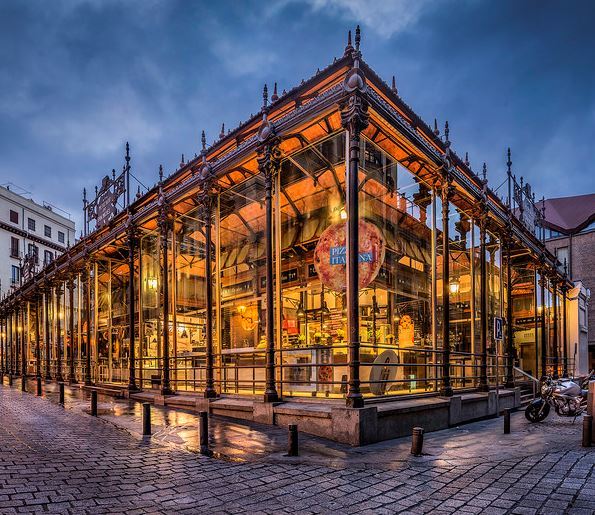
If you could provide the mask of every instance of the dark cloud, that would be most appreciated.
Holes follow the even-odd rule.
[[[0,5],[0,163],[2,182],[10,181],[30,191],[36,199],[50,201],[69,211],[79,220],[81,188],[92,188],[102,175],[121,166],[124,141],[132,142],[134,173],[147,185],[155,183],[159,163],[173,171],[182,154],[193,155],[200,150],[199,135],[204,127],[211,141],[219,132],[222,121],[230,128],[260,108],[262,84],[278,81],[281,87],[292,87],[343,52],[347,27],[363,23],[363,56],[387,81],[394,72],[402,97],[428,121],[449,119],[454,148],[462,155],[467,150],[476,169],[486,160],[492,185],[503,181],[506,146],[512,146],[515,172],[531,182],[538,196],[564,196],[595,191],[595,181],[590,150],[595,134],[595,36],[591,26],[595,11],[593,2],[522,1],[429,1],[359,2],[348,0],[287,0],[275,3],[223,1],[218,2],[82,0],[4,0]]]

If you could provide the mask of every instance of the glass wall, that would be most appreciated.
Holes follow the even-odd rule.
[[[512,300],[512,320],[513,324],[512,333],[514,345],[519,367],[526,372],[538,378],[539,371],[539,336],[536,332],[535,305],[535,270],[528,262],[513,263],[511,270]],[[537,328],[539,332],[539,323]]]
[[[278,268],[281,296],[281,338],[282,392],[287,395],[323,395],[328,397],[343,396],[346,391],[347,376],[345,242],[345,134],[340,132],[318,144],[311,145],[283,161],[279,181],[280,259]]]
[[[205,238],[203,221],[198,218],[198,210],[194,209],[188,213],[177,218],[175,225],[175,280],[172,288],[175,293],[175,309],[174,313],[175,329],[173,333],[174,365],[172,373],[172,383],[174,388],[180,390],[199,390],[205,388],[206,315],[206,285]]]
[[[377,395],[432,391],[436,386],[434,379],[436,358],[433,347],[432,330],[432,197],[429,187],[417,179],[405,168],[365,138],[362,143],[360,162],[360,246],[359,250],[361,373],[364,395]]]
[[[265,293],[265,230],[264,179],[261,174],[256,174],[234,187],[224,191],[220,196],[218,261],[220,277],[220,321],[221,360],[222,366],[221,391],[231,393],[260,393],[264,391],[265,378],[266,320],[266,310],[275,308],[266,306]]]
[[[140,353],[137,354],[139,362],[138,366],[139,370],[138,375],[141,386],[145,388],[161,388],[161,365],[160,360],[161,356],[162,334],[161,285],[161,279],[159,245],[159,239],[157,231],[144,233],[140,239],[140,297],[139,308],[141,315],[141,327],[138,336]]]

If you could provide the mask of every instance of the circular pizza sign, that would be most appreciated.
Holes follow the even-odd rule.
[[[346,222],[340,222],[327,227],[321,235],[314,252],[314,266],[321,281],[326,287],[336,291],[346,291]],[[380,229],[374,224],[365,220],[359,220],[359,289],[364,288],[375,279],[385,258],[385,238]]]

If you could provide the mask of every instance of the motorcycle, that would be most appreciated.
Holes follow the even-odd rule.
[[[582,388],[583,384],[588,384],[588,380],[581,385],[569,379],[553,380],[550,378],[546,378],[541,387],[541,397],[535,399],[529,404],[525,410],[525,417],[531,422],[542,422],[549,414],[551,407],[553,407],[559,416],[576,418],[586,411],[588,390]]]

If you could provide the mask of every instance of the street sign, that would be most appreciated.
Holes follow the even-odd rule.
[[[495,317],[494,320],[494,327],[493,329],[494,339],[499,341],[503,339],[503,319],[499,317]]]

